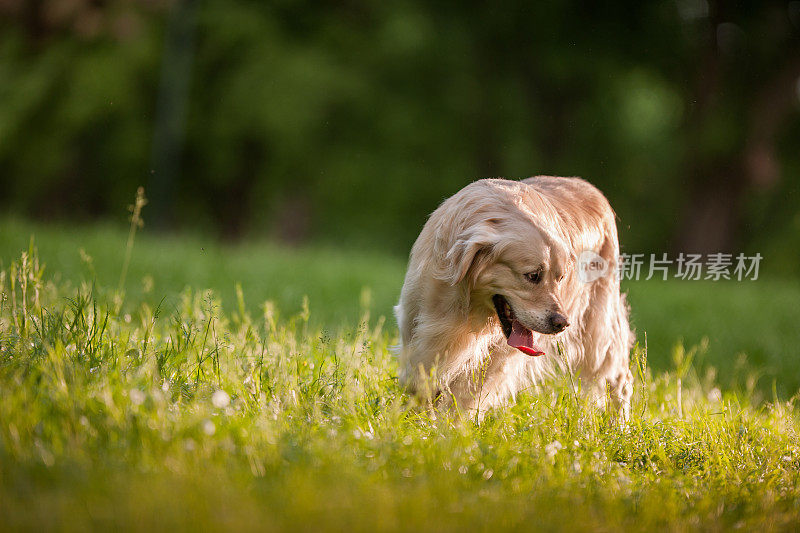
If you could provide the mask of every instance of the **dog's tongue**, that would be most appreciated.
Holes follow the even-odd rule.
[[[508,338],[507,343],[511,346],[530,356],[538,356],[543,355],[545,353],[534,347],[533,342],[533,335],[532,331],[525,327],[517,320],[513,318],[512,327],[512,331]]]

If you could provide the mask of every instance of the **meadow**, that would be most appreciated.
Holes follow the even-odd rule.
[[[398,341],[391,310],[402,282],[406,258],[376,251],[313,247],[292,249],[258,241],[229,245],[198,235],[137,235],[129,263],[126,259],[126,230],[113,226],[46,226],[5,217],[0,223],[0,527],[6,529],[147,529],[336,530],[415,529],[445,531],[536,528],[567,530],[791,529],[800,521],[800,417],[794,403],[800,380],[794,361],[800,341],[796,321],[800,287],[796,280],[764,279],[752,282],[627,282],[638,342],[632,363],[636,380],[632,420],[627,426],[582,401],[578,376],[568,376],[537,394],[523,393],[512,407],[489,414],[480,424],[459,417],[431,416],[398,387],[390,346]]]

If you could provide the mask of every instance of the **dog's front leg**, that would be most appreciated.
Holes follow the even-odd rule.
[[[473,419],[480,421],[488,411],[505,404],[510,396],[515,392],[516,379],[509,383],[508,357],[504,354],[494,353],[490,356],[485,356],[480,363],[468,367],[456,374],[442,393],[440,408],[449,409],[460,414],[461,417]]]
[[[624,424],[630,420],[630,402],[633,391],[633,376],[631,372],[628,368],[624,368],[615,376],[607,380],[609,388],[613,407],[620,417]]]

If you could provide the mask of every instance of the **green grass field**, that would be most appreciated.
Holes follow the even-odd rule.
[[[57,228],[3,218],[0,227],[0,525],[3,529],[165,529],[332,530],[419,529],[440,531],[514,529],[791,529],[800,521],[800,418],[792,400],[800,382],[794,363],[800,339],[795,323],[800,287],[796,281],[769,280],[741,283],[633,282],[626,285],[640,344],[634,362],[637,379],[632,421],[626,428],[587,405],[566,378],[540,395],[523,394],[514,406],[491,414],[479,425],[467,420],[432,419],[398,388],[389,346],[397,341],[391,310],[402,282],[404,259],[379,253],[316,248],[292,250],[262,243],[224,246],[199,236],[137,236],[124,288],[118,288],[128,232],[112,227]],[[680,345],[695,354],[690,367],[687,362]],[[38,257],[27,255],[33,235]]]

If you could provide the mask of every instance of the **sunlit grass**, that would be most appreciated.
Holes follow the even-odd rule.
[[[132,313],[142,301],[155,308],[160,302],[162,313],[175,314],[184,290],[199,291],[212,288],[224,314],[237,313],[239,302],[237,287],[241,289],[247,311],[254,315],[261,313],[261,305],[269,299],[283,317],[300,313],[305,296],[309,297],[311,328],[325,329],[329,334],[351,330],[358,324],[366,296],[373,317],[386,316],[388,330],[394,327],[392,307],[397,301],[405,269],[405,257],[384,252],[313,246],[289,248],[259,241],[225,244],[203,235],[154,235],[145,231],[138,231],[125,282],[125,311]],[[800,374],[794,370],[800,344],[800,329],[796,325],[800,286],[799,280],[766,278],[753,282],[626,281],[624,286],[631,304],[631,318],[641,344],[647,335],[649,365],[658,371],[672,369],[672,348],[680,341],[691,347],[708,339],[707,350],[697,354],[694,367],[702,374],[713,366],[721,386],[746,392],[754,376],[756,393],[767,399],[772,399],[773,382],[780,398],[789,399],[800,387]],[[33,239],[40,252],[47,276],[60,285],[93,282],[100,293],[118,286],[126,252],[127,231],[110,225],[56,226],[0,217],[0,267],[7,267]]]
[[[481,424],[420,411],[398,386],[390,346],[396,342],[396,328],[374,314],[366,292],[361,299],[359,317],[351,326],[333,327],[313,320],[313,300],[288,314],[275,302],[249,301],[247,292],[233,287],[230,304],[223,306],[217,292],[187,287],[169,303],[154,290],[131,294],[82,275],[66,277],[49,265],[45,270],[32,247],[2,269],[0,313],[0,516],[5,527],[81,529],[85,527],[243,529],[404,529],[451,530],[535,528],[581,529],[786,528],[800,520],[798,417],[793,401],[756,402],[755,397],[720,386],[709,367],[697,372],[680,346],[666,356],[678,366],[655,371],[647,367],[643,346],[637,347],[634,362],[636,381],[631,423],[623,428],[612,417],[585,404],[568,382],[546,386],[540,395],[524,394],[512,407],[490,414]]]

